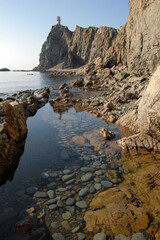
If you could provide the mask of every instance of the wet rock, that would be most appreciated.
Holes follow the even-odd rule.
[[[67,175],[70,174],[71,174],[71,170],[67,169],[65,169],[64,171],[63,169],[63,174]]]
[[[49,177],[49,174],[45,172],[46,173],[42,173],[41,172],[40,177],[45,180],[46,179]]]
[[[106,164],[102,164],[100,167],[101,169],[106,170],[108,169],[108,165]]]
[[[85,234],[83,233],[78,233],[77,236],[78,236],[78,240],[84,240],[85,238]]]
[[[51,204],[50,206],[49,204],[49,209],[53,210],[57,210],[58,208],[57,204]]]
[[[78,194],[79,194],[80,197],[85,197],[89,192],[89,188],[84,188],[80,190]]]
[[[142,233],[139,232],[134,234],[133,235],[131,239],[132,240],[146,240],[146,239]]]
[[[80,228],[80,226],[76,226],[78,227],[75,227],[72,231],[73,234],[78,232]]]
[[[126,235],[120,234],[118,235],[116,235],[114,239],[115,240],[130,240],[130,238],[125,236]]]
[[[71,206],[75,204],[75,199],[73,198],[68,198],[66,202],[66,205]]]
[[[71,218],[71,213],[68,211],[62,214],[62,218],[65,220],[67,220]]]
[[[70,230],[70,226],[68,221],[66,220],[64,221],[62,221],[62,225],[65,230],[68,231]]]
[[[74,178],[75,176],[74,172],[73,174],[66,175],[62,176],[62,181],[66,182]]]
[[[111,188],[98,194],[92,201],[90,205],[90,208],[94,211],[87,211],[85,214],[84,219],[86,222],[86,227],[87,231],[94,231],[96,225],[97,232],[99,230],[101,230],[102,225],[106,230],[106,234],[121,234],[130,235],[132,231],[145,229],[148,227],[149,221],[147,214],[144,208],[135,206],[131,202],[131,200],[129,204],[127,196],[123,192],[116,188]],[[98,220],[98,226],[96,223]]]
[[[94,187],[98,192],[100,190],[102,186],[101,185],[100,183],[96,183],[94,186]]]
[[[93,240],[106,240],[106,234],[102,232],[95,234]]]
[[[57,202],[57,199],[55,198],[53,199],[51,199],[45,202],[46,206],[47,205],[53,204]]]
[[[107,188],[109,188],[113,186],[113,183],[112,182],[103,180],[102,182],[101,180],[101,185]]]
[[[77,203],[76,201],[76,206],[82,209],[87,209],[88,208],[88,204],[84,201],[78,201]]]
[[[97,191],[96,190],[94,186],[91,186],[89,190],[90,193],[93,194]]]
[[[72,179],[66,182],[64,183],[67,185],[72,185],[75,181],[75,179]]]
[[[81,170],[83,172],[94,172],[94,169],[87,167],[82,167]]]
[[[46,198],[47,197],[47,193],[46,192],[42,192],[38,191],[34,194],[34,197],[39,198]]]
[[[57,206],[61,208],[65,205],[63,203],[62,200],[58,200],[57,202]]]
[[[56,228],[57,226],[57,222],[52,222],[51,225],[52,228]]]
[[[70,213],[74,214],[75,212],[75,206],[71,206],[70,208],[70,206],[66,206],[66,208]]]
[[[47,194],[51,200],[52,199],[53,199],[55,195],[55,194],[53,190],[49,190],[47,193]]]
[[[53,239],[56,240],[65,240],[65,237],[60,233],[54,233],[52,236]]]
[[[87,173],[81,177],[82,182],[86,182],[92,180],[93,178],[93,174],[91,173]]]
[[[115,133],[112,132],[107,129],[109,128],[102,128],[100,132],[100,135],[106,140],[110,140],[114,138],[115,137]]]
[[[57,189],[57,191],[62,192],[68,191],[66,190],[68,189],[64,188],[61,187]]]
[[[104,174],[104,172],[100,170],[96,170],[98,171],[95,171],[95,174],[99,176]]]

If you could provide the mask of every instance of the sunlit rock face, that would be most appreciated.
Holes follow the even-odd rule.
[[[140,102],[138,110],[138,121],[140,129],[141,132],[150,134],[151,136],[155,138],[159,141],[160,139],[160,64],[157,69],[151,78],[148,86]]]
[[[126,47],[127,49],[127,63],[130,69],[137,69],[144,73],[148,73],[150,74],[155,71],[160,58],[160,45],[159,41],[160,37],[160,4],[159,0],[149,0],[151,1],[143,0],[129,0],[129,6],[130,10],[126,29],[127,41]]]

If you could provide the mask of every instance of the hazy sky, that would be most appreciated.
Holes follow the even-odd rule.
[[[60,15],[62,25],[66,25],[73,32],[77,24],[82,27],[97,26],[95,27],[106,26],[118,28],[127,22],[128,15],[129,11],[128,6],[128,0],[56,0],[0,0],[0,68],[6,67],[12,69],[31,69],[39,64],[39,55],[42,45],[46,39],[52,25],[56,25],[56,17]]]

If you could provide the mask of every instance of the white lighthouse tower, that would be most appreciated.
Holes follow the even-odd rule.
[[[61,21],[60,16],[57,16],[57,20],[55,21],[57,21],[57,25],[61,25]]]

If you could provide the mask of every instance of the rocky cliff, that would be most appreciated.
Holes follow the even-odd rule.
[[[96,65],[102,63],[107,67],[120,64],[128,66],[130,70],[136,69],[143,73],[151,74],[155,70],[160,58],[160,41],[159,43],[160,35],[160,4],[159,0],[153,0],[149,1],[145,0],[129,0],[129,5],[130,11],[127,24],[117,29],[106,27],[102,27],[98,28],[94,27],[84,28],[77,26],[74,32],[69,31],[67,27],[60,25],[53,26],[49,34],[45,43],[43,44],[40,56],[40,63],[36,70],[44,70],[55,66],[57,68],[75,68],[89,63],[93,63]]]
[[[127,63],[130,69],[138,69],[146,73],[148,72],[149,74],[155,71],[158,64],[160,60],[160,0],[129,0],[129,5],[130,11],[128,19],[127,27],[126,28],[127,42],[126,46],[127,50]]]

